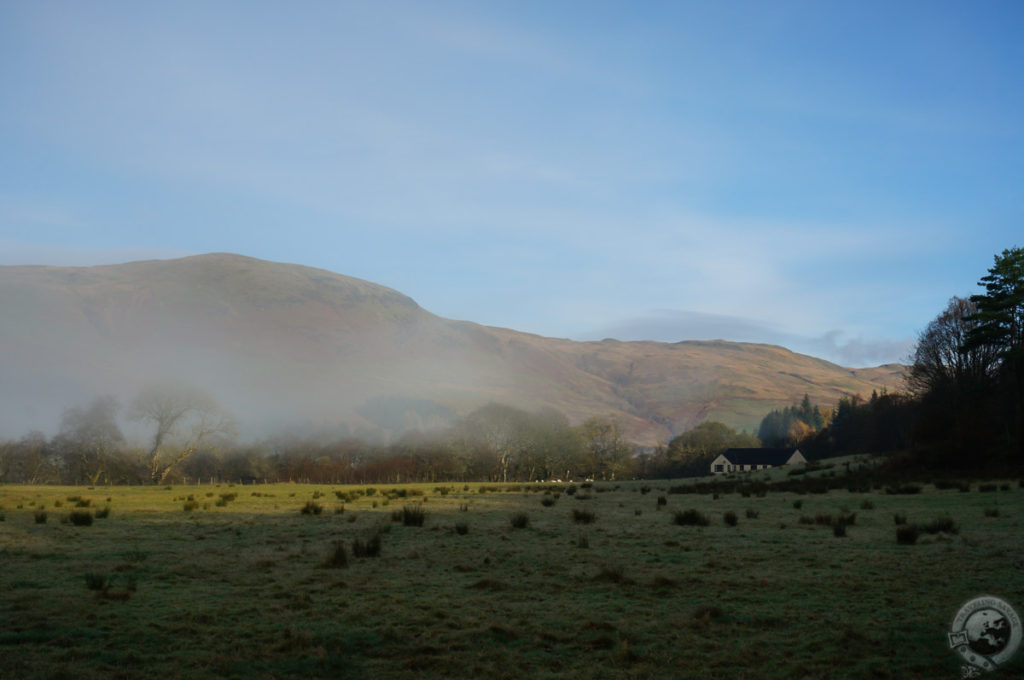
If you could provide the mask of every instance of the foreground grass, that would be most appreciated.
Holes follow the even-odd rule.
[[[356,487],[297,485],[60,488],[0,486],[0,677],[25,678],[324,678],[369,677],[615,678],[680,677],[713,678],[954,678],[960,665],[944,637],[960,604],[981,592],[996,595],[1024,610],[1024,492],[1017,483],[993,492],[938,490],[930,485],[914,496],[835,491],[825,494],[768,493],[764,496],[668,494],[669,482],[596,483],[593,488],[547,495],[539,487],[467,485],[378,487],[372,495]],[[897,545],[895,514],[922,525],[941,517],[951,517],[960,533],[922,534],[915,545]],[[62,521],[81,502],[110,513],[85,527]],[[858,514],[841,537],[814,517]],[[379,534],[380,557],[355,557],[348,548]],[[677,526],[673,514],[693,509],[710,519],[709,526]],[[405,523],[406,508],[426,511],[422,526]],[[1024,652],[1013,660],[1010,675],[1024,670]],[[529,518],[521,528],[511,519],[522,512]],[[738,519],[733,527],[723,519],[730,510]]]

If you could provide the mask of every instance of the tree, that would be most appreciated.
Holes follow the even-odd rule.
[[[96,397],[88,406],[66,409],[62,417],[59,432],[52,442],[63,458],[65,470],[69,480],[79,483],[84,480],[93,485],[97,484],[104,475],[110,476],[108,468],[125,440],[116,420],[118,406],[117,401],[113,396]]]
[[[232,436],[235,432],[235,421],[210,395],[199,389],[169,381],[153,382],[142,390],[133,402],[133,417],[137,420],[149,422],[155,427],[152,442],[146,460],[151,482],[155,484],[163,483],[177,465],[183,462],[198,451],[201,446],[219,436]]]
[[[998,350],[992,345],[975,341],[981,327],[977,304],[971,299],[952,297],[943,312],[920,334],[907,380],[911,392],[919,397],[938,392],[949,399],[954,393],[971,393],[990,380],[998,360]]]
[[[977,307],[975,318],[977,326],[971,330],[967,344],[968,348],[989,347],[999,357],[1001,386],[1007,391],[1012,409],[1008,419],[1016,424],[1015,432],[1016,448],[1019,456],[1024,458],[1024,248],[1014,247],[996,256],[994,264],[979,282],[985,289],[985,294],[972,296],[971,300]]]
[[[580,435],[584,453],[590,464],[590,476],[595,478],[599,476],[603,479],[614,479],[626,469],[632,449],[624,439],[619,423],[614,418],[591,417],[580,426]]]

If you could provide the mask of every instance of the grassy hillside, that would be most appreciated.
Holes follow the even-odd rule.
[[[382,286],[321,270],[224,254],[86,268],[0,267],[0,341],[6,357],[0,368],[0,435],[14,436],[55,421],[61,409],[111,392],[126,401],[150,378],[169,376],[201,385],[235,410],[249,430],[266,430],[289,423],[305,427],[371,427],[355,414],[360,405],[381,395],[430,399],[463,413],[492,400],[527,408],[554,406],[578,422],[595,415],[620,418],[630,436],[644,443],[659,443],[709,417],[751,430],[769,410],[792,404],[807,392],[815,402],[829,407],[844,395],[900,386],[900,366],[852,370],[773,346],[722,342],[575,342],[443,319],[420,308],[412,299]]]

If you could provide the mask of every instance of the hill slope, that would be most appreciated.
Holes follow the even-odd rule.
[[[592,415],[615,415],[638,441],[657,444],[707,418],[751,429],[767,411],[796,402],[806,391],[817,404],[832,405],[841,396],[900,386],[902,366],[852,370],[775,346],[722,342],[573,342],[436,317],[393,289],[321,270],[227,254],[211,254],[180,259],[83,268],[0,266],[0,351],[0,435],[18,436],[31,427],[51,427],[62,408],[84,402],[96,394],[117,394],[126,403],[148,378],[171,376],[202,386],[235,410],[247,431],[265,433],[281,427],[332,427],[342,423],[360,433],[373,433],[381,420],[367,417],[366,403],[432,403],[461,413],[492,400],[528,408],[552,406],[578,422]],[[408,425],[423,425],[413,412]]]

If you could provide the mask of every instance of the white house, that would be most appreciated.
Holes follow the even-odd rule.
[[[768,469],[781,466],[807,462],[805,458],[797,448],[733,448],[725,451],[712,461],[710,467],[711,474],[723,474],[734,472],[750,471]]]

